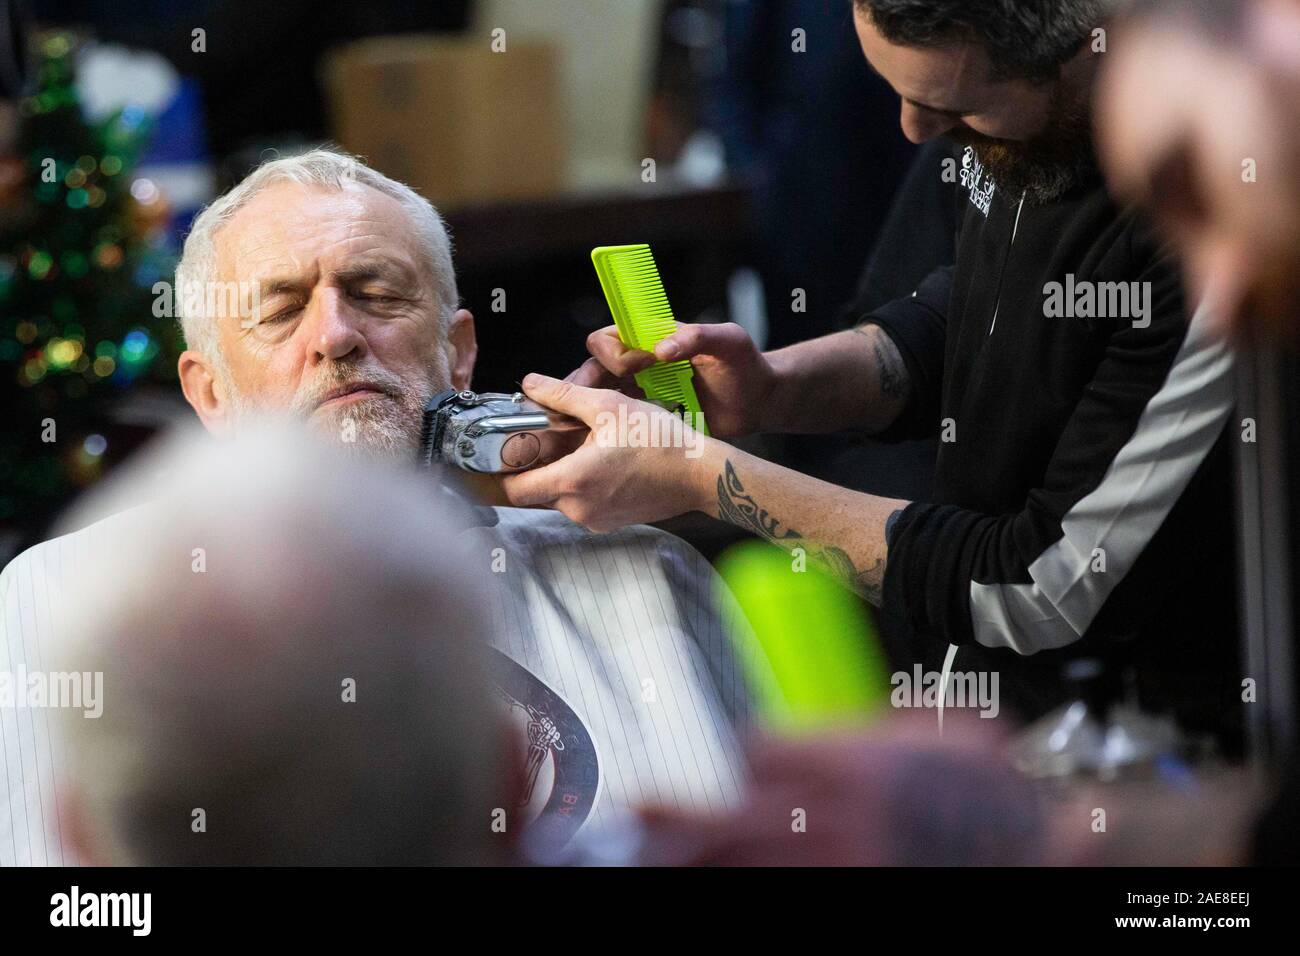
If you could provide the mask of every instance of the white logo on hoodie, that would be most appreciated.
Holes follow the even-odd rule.
[[[977,158],[973,147],[967,146],[963,155],[959,182],[968,189],[968,197],[971,203],[987,218],[992,198],[996,185],[991,177],[986,177],[983,164]]]

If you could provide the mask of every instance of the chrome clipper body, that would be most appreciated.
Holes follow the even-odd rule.
[[[569,452],[581,442],[586,426],[576,419],[550,411],[526,398],[522,393],[506,394],[448,390],[433,397],[425,407],[419,460],[426,466],[440,461],[467,471],[490,474],[518,472],[550,462]]]

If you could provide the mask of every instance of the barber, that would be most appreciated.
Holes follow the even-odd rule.
[[[583,419],[594,430],[584,447],[556,463],[505,479],[505,493],[516,505],[547,505],[598,531],[700,510],[820,561],[884,612],[887,625],[925,660],[940,660],[955,646],[954,669],[1000,671],[1005,704],[1032,718],[1067,699],[1058,677],[1070,655],[1103,656],[1132,681],[1144,706],[1175,712],[1185,725],[1232,736],[1240,677],[1235,658],[1230,526],[1221,504],[1227,492],[1232,353],[1212,334],[1202,308],[1189,320],[1178,269],[1136,215],[1115,205],[1096,168],[1091,139],[1090,97],[1105,34],[1106,0],[1054,0],[1030,6],[1003,0],[855,0],[854,23],[867,61],[901,95],[901,128],[916,143],[944,135],[959,147],[949,171],[963,210],[955,263],[928,276],[911,296],[861,315],[856,328],[763,354],[737,325],[682,325],[651,354],[625,349],[612,326],[589,337],[590,360],[563,381],[530,374],[522,384],[533,400]],[[934,502],[912,502],[849,491],[757,458],[723,441],[755,432],[812,433],[851,429],[885,438],[939,437]],[[600,424],[669,414],[637,398],[631,375],[654,361],[689,359],[711,436],[690,449],[637,447]]]

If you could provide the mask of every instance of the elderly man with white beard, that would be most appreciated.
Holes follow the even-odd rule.
[[[643,525],[599,536],[553,511],[475,506],[473,523],[459,534],[489,592],[495,693],[518,728],[527,788],[523,813],[557,846],[587,826],[597,833],[631,807],[650,803],[710,814],[735,805],[743,782],[738,740],[745,717],[745,695],[732,658],[731,629],[744,624],[735,607],[714,589],[715,575],[704,558],[676,537]],[[177,272],[177,286],[254,288],[253,307],[236,314],[205,315],[205,297],[178,295],[186,343],[178,366],[184,395],[209,433],[221,439],[269,416],[299,418],[347,453],[416,462],[424,405],[445,388],[468,389],[476,357],[473,316],[459,305],[448,235],[436,210],[415,192],[339,152],[318,150],[264,164],[197,217]],[[129,532],[130,520],[121,514],[25,551],[0,574],[0,670],[39,669],[42,642],[92,561],[111,561],[115,536]],[[57,832],[49,721],[39,708],[0,708],[0,865],[74,863]],[[431,641],[455,622],[429,621]],[[247,475],[248,494],[257,495],[258,476]],[[430,494],[451,493],[431,477]]]

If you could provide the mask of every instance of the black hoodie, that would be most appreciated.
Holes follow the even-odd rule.
[[[1186,314],[1180,273],[1133,212],[1118,209],[1096,176],[1056,200],[1036,206],[1000,192],[968,148],[959,161],[961,215],[955,265],[931,273],[911,296],[861,315],[860,322],[881,325],[898,345],[910,374],[913,396],[890,436],[939,435],[934,502],[914,502],[893,523],[883,597],[887,628],[910,644],[916,657],[937,667],[951,644],[958,646],[954,671],[998,670],[1005,704],[1031,718],[1069,698],[1060,678],[1067,659],[1086,655],[1104,660],[1113,698],[1136,694],[1148,709],[1173,712],[1190,728],[1225,730],[1230,744],[1240,719],[1241,679],[1236,660],[1234,547],[1231,529],[1230,441],[1241,439],[1242,423],[1233,419],[1233,353],[1206,332],[1204,316]]]

